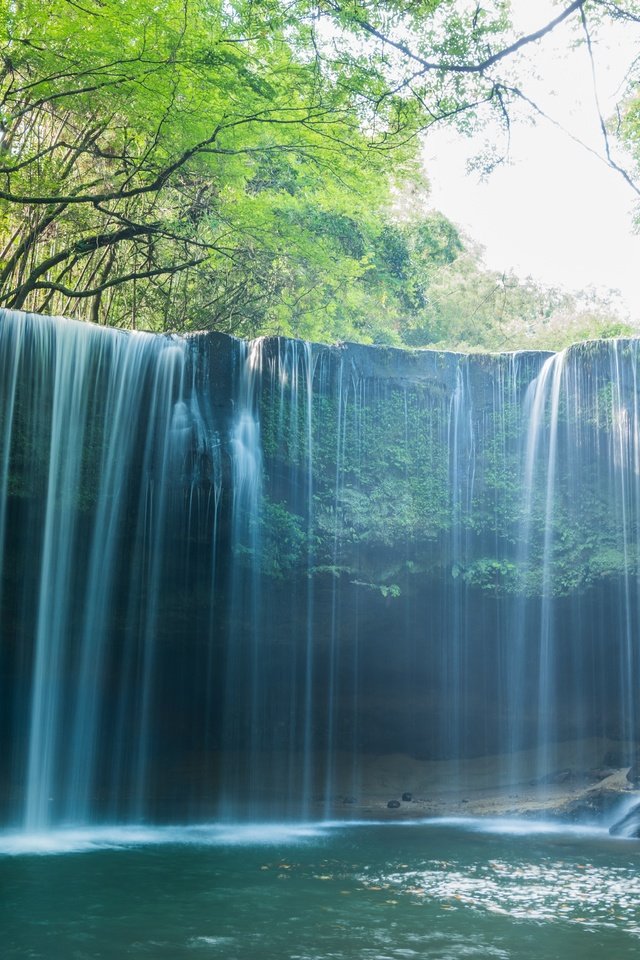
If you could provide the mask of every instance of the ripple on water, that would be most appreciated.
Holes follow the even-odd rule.
[[[224,936],[197,936],[191,938],[189,941],[189,946],[193,948],[214,947],[227,948],[235,943],[235,938]]]

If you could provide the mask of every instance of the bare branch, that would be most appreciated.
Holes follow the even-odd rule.
[[[614,20],[624,20],[637,23],[640,23],[640,15],[632,13],[632,12],[623,8],[618,4],[609,0],[596,0],[596,4],[608,12]]]
[[[69,5],[83,12],[95,17],[100,17],[103,15],[96,11],[88,8],[82,5],[74,0],[65,0]],[[104,5],[98,0],[94,0],[98,6]]]
[[[607,161],[611,168],[618,172],[632,189],[640,195],[640,189],[626,170],[616,162],[612,155],[610,140],[606,124],[600,104],[597,83],[597,77],[594,57],[591,36],[584,10],[580,11],[582,25],[586,40],[586,44],[590,62],[595,107],[597,112],[600,128],[602,133]]]

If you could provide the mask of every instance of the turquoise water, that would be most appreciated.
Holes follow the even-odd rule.
[[[181,960],[408,960],[412,958],[545,960],[636,957],[640,948],[640,844],[609,838],[604,831],[532,828],[531,824],[450,820],[407,824],[337,824],[327,825],[112,829],[50,833],[41,837],[0,836],[0,924],[3,958],[63,960],[116,960],[127,957]]]

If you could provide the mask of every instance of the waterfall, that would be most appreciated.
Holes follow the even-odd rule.
[[[138,334],[122,334],[61,320],[5,313],[0,331],[2,360],[13,357],[13,375],[2,382],[4,488],[3,519],[10,499],[6,478],[13,482],[20,526],[14,547],[23,554],[23,596],[9,598],[18,605],[18,638],[31,649],[18,651],[29,671],[22,702],[15,707],[27,746],[17,760],[14,777],[24,783],[23,816],[26,830],[42,829],[59,820],[89,820],[98,779],[107,778],[116,794],[126,765],[136,768],[127,788],[126,813],[140,811],[146,789],[145,770],[153,739],[154,668],[159,596],[166,559],[168,530],[177,519],[174,487],[182,478],[196,421],[185,387],[186,345],[181,341]],[[114,593],[129,589],[122,577],[123,568],[132,586],[126,618],[116,643],[121,659],[121,685],[108,704],[104,674],[113,669],[115,631],[113,620]],[[116,729],[108,744],[98,733],[107,723]],[[129,531],[134,531],[131,550],[122,550]],[[120,797],[115,806],[124,813]]]
[[[632,762],[640,735],[637,699],[640,590],[640,427],[637,341],[593,342],[553,355],[529,352],[484,357],[348,345],[325,347],[275,337],[246,342],[215,334],[170,337],[105,329],[65,319],[0,312],[0,790],[2,821],[30,832],[60,824],[179,819],[333,816],[387,785],[378,768],[382,757],[405,757],[403,769],[444,764],[452,791],[465,789],[465,769],[474,758],[494,756],[497,783],[552,782],[569,751],[581,772],[609,758]]]

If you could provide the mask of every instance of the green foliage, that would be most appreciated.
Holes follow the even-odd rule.
[[[276,400],[272,384],[264,389],[261,422],[265,453],[265,479],[270,499],[280,498],[306,535],[306,553],[294,542],[284,563],[288,576],[329,577],[345,581],[389,599],[433,581],[449,583],[451,591],[481,592],[499,598],[567,597],[596,588],[603,580],[636,576],[635,557],[637,497],[627,485],[636,481],[617,464],[621,429],[626,438],[638,369],[637,341],[610,345],[595,341],[580,345],[569,353],[556,413],[552,416],[549,397],[540,418],[534,456],[529,461],[524,391],[540,366],[540,357],[481,356],[453,361],[443,356],[413,381],[411,356],[399,363],[394,350],[381,349],[362,359],[364,366],[352,380],[350,361],[341,362],[340,351],[325,351],[319,356],[312,410],[307,409],[307,393],[290,373],[281,381]],[[552,421],[558,429],[553,474],[549,475],[549,432]],[[458,410],[454,396],[463,383],[465,402]],[[392,376],[375,379],[389,364]],[[286,531],[278,535],[283,543],[292,542]],[[619,380],[612,382],[613,367],[619,370]],[[602,470],[603,455],[612,465]]]
[[[466,583],[497,595],[505,593],[517,592],[514,587],[517,583],[517,568],[514,563],[503,559],[488,558],[484,557],[473,562],[464,570],[463,577]]]
[[[4,68],[0,74],[0,109],[2,114],[0,224],[5,247],[0,278],[0,299],[5,305],[64,312],[121,325],[168,329],[214,327],[251,333],[259,327],[294,326],[311,307],[305,301],[321,286],[325,303],[368,268],[362,236],[369,228],[368,209],[379,209],[389,196],[386,151],[394,147],[394,167],[401,176],[413,150],[405,144],[412,125],[398,118],[393,95],[376,110],[377,130],[370,129],[365,96],[344,83],[339,62],[327,70],[314,59],[313,17],[300,3],[294,11],[276,2],[219,4],[216,0],[171,0],[156,7],[143,0],[74,4],[61,0],[29,0],[16,4],[3,0],[0,37]]]
[[[378,593],[385,599],[398,599],[401,595],[401,588],[396,584],[384,585],[369,583],[357,580],[352,580],[351,583],[356,586],[359,586]]]
[[[432,345],[437,347],[471,351],[478,350],[502,351],[520,349],[538,349],[559,350],[577,341],[594,338],[633,335],[635,329],[620,319],[612,303],[603,297],[576,296],[540,285],[530,280],[522,281],[513,275],[495,273],[483,267],[479,253],[471,248],[462,250],[423,281],[424,298],[422,305],[407,318],[402,340],[408,344],[418,346]]]
[[[556,293],[487,272],[454,226],[438,213],[425,213],[418,135],[433,122],[447,121],[467,131],[489,113],[506,118],[511,93],[477,66],[509,45],[508,3],[496,1],[466,9],[453,0],[367,0],[339,5],[238,0],[171,0],[153,5],[147,0],[86,0],[0,0],[0,305],[76,316],[112,325],[160,330],[217,329],[242,335],[281,334],[328,342],[344,340],[414,346],[436,345],[490,349],[528,345],[560,347],[567,340],[622,330],[609,310],[586,310]]]
[[[260,561],[263,572],[276,579],[284,579],[295,567],[300,565],[305,555],[307,544],[302,518],[290,512],[284,503],[275,503],[267,500],[262,504],[261,511]]]
[[[314,396],[311,422],[308,416],[306,392],[295,393],[290,381],[283,385],[276,396],[272,388],[264,390],[261,411],[261,430],[266,460],[265,476],[271,501],[283,490],[289,491],[289,510],[305,512],[305,499],[298,506],[293,491],[304,491],[308,483],[309,456],[311,452],[311,486],[313,498],[307,520],[310,530],[308,547],[315,574],[349,575],[352,581],[392,599],[397,594],[399,577],[412,573],[405,561],[400,571],[394,561],[399,543],[405,545],[407,562],[421,557],[426,543],[430,554],[450,524],[449,495],[449,463],[445,452],[448,408],[438,392],[393,388],[369,395],[351,388],[347,377],[343,390]]]

